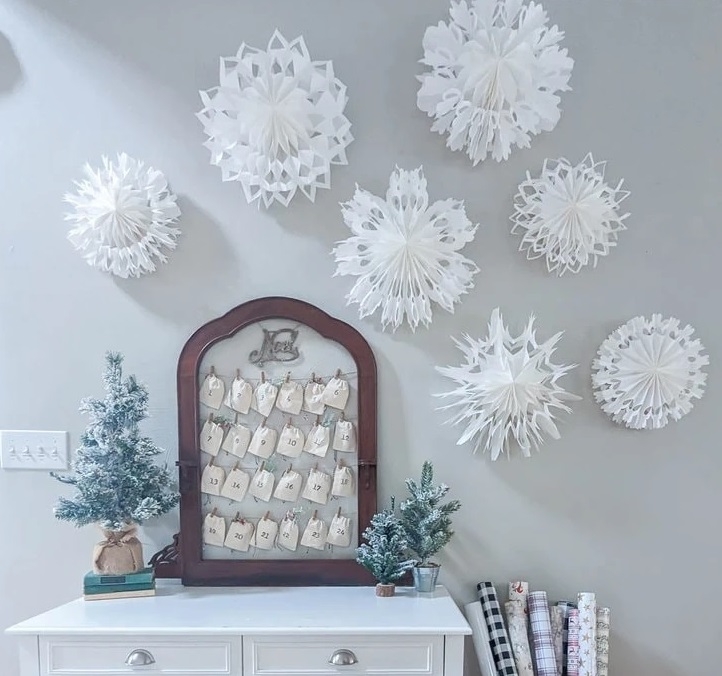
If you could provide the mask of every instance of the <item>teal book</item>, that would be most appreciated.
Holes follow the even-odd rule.
[[[155,588],[155,582],[151,582],[149,583],[130,584],[120,585],[112,585],[84,586],[84,595],[104,594],[132,591],[137,591],[150,590]]]
[[[136,572],[123,575],[106,575],[89,572],[84,577],[84,587],[115,586],[133,584],[147,584],[153,582],[154,578],[154,570],[151,566]]]

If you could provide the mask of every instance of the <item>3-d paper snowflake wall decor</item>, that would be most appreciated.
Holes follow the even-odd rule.
[[[424,55],[422,62],[432,70],[419,77],[421,84],[417,98],[418,107],[434,119],[432,131],[448,135],[447,146],[453,150],[465,150],[475,165],[489,154],[498,161],[508,158],[513,146],[529,147],[531,136],[555,128],[560,116],[558,92],[567,91],[574,61],[558,46],[564,35],[557,27],[547,25],[548,18],[542,6],[533,2],[524,5],[521,0],[472,0],[469,4],[452,0],[449,22],[427,28],[423,39]]]
[[[536,339],[532,315],[521,335],[513,337],[504,323],[499,308],[492,312],[487,337],[476,340],[465,334],[464,341],[455,341],[465,358],[464,364],[456,367],[437,367],[438,371],[458,384],[455,389],[437,396],[455,400],[441,408],[458,410],[449,422],[453,424],[462,424],[466,427],[456,444],[460,445],[475,438],[476,444],[475,450],[489,451],[492,460],[496,460],[502,452],[509,453],[511,441],[515,440],[525,457],[530,457],[532,448],[538,448],[543,441],[544,432],[555,439],[560,437],[555,421],[555,411],[572,412],[564,402],[580,399],[562,388],[558,381],[576,365],[558,365],[550,362],[556,346],[563,333],[559,333],[540,345]]]
[[[75,208],[64,218],[73,223],[68,238],[88,264],[123,278],[136,277],[156,271],[157,263],[167,263],[166,252],[174,249],[180,230],[172,225],[180,215],[175,195],[170,192],[164,174],[123,153],[114,162],[103,156],[101,168],[96,169],[86,164],[84,168],[85,179],[76,182],[77,193],[67,194],[64,199]]]
[[[604,180],[605,162],[595,162],[590,152],[579,165],[573,166],[565,159],[545,160],[540,177],[532,178],[528,172],[514,199],[515,212],[511,219],[513,223],[512,233],[523,232],[520,250],[527,252],[528,259],[545,257],[548,270],[561,276],[565,271],[576,272],[591,262],[595,267],[598,257],[607,255],[612,247],[616,246],[618,233],[626,228],[624,221],[630,214],[619,214],[620,204],[630,193],[621,190],[623,179],[613,189]]]
[[[348,304],[358,303],[361,318],[368,316],[380,308],[383,328],[389,325],[395,330],[406,320],[413,331],[421,323],[429,325],[432,318],[431,301],[452,312],[461,295],[473,288],[473,276],[478,270],[477,266],[459,252],[473,238],[478,226],[472,224],[466,215],[463,202],[450,199],[438,201],[429,206],[426,180],[421,167],[411,171],[397,168],[391,175],[386,200],[358,187],[352,200],[342,205],[343,217],[354,236],[337,244],[334,253],[337,263],[336,275],[352,275],[359,277],[347,297]]]
[[[353,139],[350,130],[351,124],[344,114],[347,99],[345,86],[336,78],[331,61],[312,61],[302,36],[289,42],[276,30],[265,51],[242,44],[235,58],[221,58],[220,86],[200,93],[204,108],[198,115],[209,138],[205,145],[211,150],[211,163],[221,168],[223,181],[240,181],[248,202],[261,201],[268,207],[275,199],[286,207],[299,189],[313,202],[317,188],[329,188],[331,164],[347,164],[345,149]]]
[[[617,423],[635,429],[663,428],[670,420],[678,420],[692,409],[694,399],[699,399],[703,395],[706,375],[701,368],[709,363],[709,356],[701,354],[704,348],[698,339],[691,339],[695,329],[688,325],[681,329],[679,320],[655,314],[649,319],[638,315],[612,333],[602,344],[594,361],[592,380],[595,396],[604,411]]]

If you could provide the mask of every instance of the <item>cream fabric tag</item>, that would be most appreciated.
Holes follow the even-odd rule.
[[[253,523],[242,519],[240,520],[233,520],[228,529],[224,544],[228,548],[243,552],[247,552],[251,543],[254,531]]]
[[[332,377],[325,388],[322,397],[322,402],[327,405],[337,409],[344,410],[346,406],[349,396],[349,386],[347,381],[339,377]]]
[[[271,383],[267,381],[258,384],[253,394],[251,408],[261,414],[262,416],[267,417],[271,412],[275,404],[278,392],[278,388]]]
[[[274,475],[266,469],[259,469],[255,474],[251,482],[250,490],[250,494],[260,500],[267,502],[271,500],[274,484]]]
[[[327,537],[327,543],[333,545],[341,547],[349,547],[351,540],[351,522],[350,518],[340,515],[334,515],[330,524]]]
[[[299,537],[299,529],[297,521],[293,514],[287,513],[280,525],[278,543],[283,548],[292,551],[296,551]]]
[[[325,405],[322,399],[325,388],[323,383],[315,381],[311,381],[306,386],[304,390],[303,410],[316,415],[322,415],[325,410]]]
[[[335,427],[333,445],[334,450],[342,452],[355,452],[357,448],[355,427],[351,421],[343,420],[337,420]]]
[[[276,452],[284,456],[292,458],[296,458],[300,456],[303,450],[304,444],[304,437],[303,433],[298,427],[286,424],[281,431],[276,449]]]
[[[335,468],[331,493],[334,497],[350,497],[354,495],[354,485],[353,474],[350,468],[345,466]]]
[[[228,474],[221,490],[220,495],[239,502],[243,500],[249,487],[251,479],[250,475],[246,472],[238,468],[233,468]]]
[[[203,382],[200,392],[199,399],[202,404],[214,409],[219,409],[222,403],[225,389],[223,381],[214,374],[209,374]]]
[[[207,418],[201,430],[199,441],[200,441],[200,450],[215,456],[218,454],[223,438],[223,427]]]
[[[258,427],[254,433],[248,448],[248,452],[261,458],[266,459],[273,454],[277,439],[277,433],[275,429],[262,425]]]
[[[276,402],[276,407],[283,412],[298,416],[302,408],[304,391],[300,383],[289,381],[282,384],[279,390]]]
[[[297,502],[303,482],[302,476],[294,470],[290,469],[285,471],[279,480],[274,493],[274,498],[288,502]]]
[[[263,517],[257,524],[252,543],[256,548],[264,550],[270,550],[274,545],[278,533],[279,527],[277,522],[270,518]]]
[[[321,519],[312,517],[309,521],[305,529],[301,539],[301,545],[321,550],[325,546],[328,529],[326,525]]]
[[[221,449],[231,454],[240,458],[244,457],[250,443],[252,434],[249,428],[241,424],[231,424],[222,444]]]
[[[225,479],[225,471],[220,467],[209,464],[203,470],[201,478],[201,492],[213,495],[220,495],[220,491]]]
[[[325,457],[329,447],[330,439],[330,432],[329,428],[317,423],[311,430],[308,435],[303,450],[313,455],[320,457]]]
[[[213,514],[214,513],[208,513],[204,519],[203,526],[203,542],[208,545],[218,546],[222,547],[224,543],[226,527],[224,518]]]
[[[316,469],[311,469],[308,479],[302,493],[302,497],[319,504],[326,504],[328,500],[329,494],[331,487],[332,480],[330,475]]]
[[[224,403],[228,407],[237,412],[245,415],[249,412],[253,394],[253,388],[249,382],[240,377],[236,377],[232,382]]]

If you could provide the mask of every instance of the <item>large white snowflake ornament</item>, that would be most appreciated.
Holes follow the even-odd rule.
[[[706,380],[702,367],[709,363],[709,356],[701,354],[704,348],[700,341],[692,338],[694,330],[690,325],[681,328],[679,320],[655,314],[650,319],[640,316],[633,318],[613,332],[601,345],[592,366],[592,382],[596,399],[604,411],[617,423],[633,429],[652,429],[664,427],[670,420],[678,420],[692,409],[694,400],[702,397]]]
[[[604,181],[605,162],[595,162],[590,152],[579,165],[573,166],[567,159],[545,160],[540,176],[532,178],[528,171],[526,180],[520,184],[514,200],[514,208],[512,233],[523,233],[519,250],[526,251],[528,260],[545,257],[548,270],[561,276],[567,271],[575,273],[590,263],[596,266],[598,257],[607,255],[617,242],[618,233],[626,228],[624,222],[630,213],[620,214],[620,203],[630,194],[622,189],[623,179],[613,188]]]
[[[420,322],[428,326],[432,319],[432,301],[452,313],[461,295],[473,288],[473,277],[479,268],[459,251],[472,240],[478,227],[467,218],[463,201],[448,199],[437,201],[429,206],[427,183],[421,167],[410,171],[397,168],[392,174],[385,199],[357,187],[353,199],[342,205],[343,218],[354,235],[338,244],[333,252],[337,263],[336,275],[350,275],[358,277],[347,297],[348,304],[359,303],[360,318],[370,315],[380,308],[383,329],[389,324],[395,331],[405,320],[414,331]]]
[[[577,365],[560,365],[552,363],[551,359],[562,332],[542,343],[537,343],[532,315],[521,335],[511,336],[498,308],[492,312],[486,337],[476,340],[465,334],[463,341],[454,340],[466,359],[460,366],[437,367],[438,371],[456,382],[457,388],[436,396],[455,400],[441,408],[457,410],[449,423],[466,425],[456,445],[475,439],[475,450],[488,451],[493,462],[503,453],[509,454],[512,441],[516,442],[525,457],[530,457],[532,448],[538,448],[546,434],[557,440],[560,435],[554,419],[557,411],[572,412],[565,402],[580,399],[562,388],[558,381]]]
[[[419,77],[421,84],[417,97],[418,108],[434,119],[432,131],[448,135],[447,146],[453,150],[465,150],[475,165],[489,154],[497,161],[508,158],[513,146],[528,148],[531,136],[554,129],[560,117],[558,92],[568,90],[573,61],[559,45],[564,35],[556,26],[549,27],[547,14],[539,3],[524,4],[521,0],[473,0],[469,3],[451,0],[450,21],[427,28],[423,40],[424,56],[422,63],[431,69]]]
[[[242,43],[235,58],[221,58],[219,86],[200,94],[204,107],[198,115],[209,138],[205,144],[211,152],[211,163],[221,168],[223,181],[240,181],[248,202],[262,202],[268,207],[274,200],[287,206],[298,190],[314,202],[317,188],[329,188],[331,164],[347,164],[346,148],[353,139],[350,131],[351,125],[343,113],[347,102],[346,87],[335,77],[332,61],[312,61],[302,36],[289,42],[276,30],[269,42],[267,50],[253,48]]]
[[[180,210],[176,203],[176,196],[169,191],[167,180],[161,172],[123,153],[114,162],[103,156],[102,167],[96,169],[87,164],[84,168],[84,179],[76,182],[77,192],[66,194],[64,199],[75,208],[64,217],[73,224],[67,237],[88,264],[123,278],[136,277],[156,271],[157,263],[167,263],[167,252],[175,249],[180,230],[173,225],[180,216]]]

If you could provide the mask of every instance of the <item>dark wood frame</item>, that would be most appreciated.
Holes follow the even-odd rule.
[[[204,355],[215,344],[231,337],[243,328],[267,319],[280,318],[304,324],[328,339],[337,342],[346,349],[355,361],[358,374],[358,509],[357,542],[361,542],[361,534],[369,524],[376,510],[377,490],[377,385],[376,361],[369,345],[356,329],[304,301],[282,297],[267,297],[244,303],[198,329],[188,340],[180,354],[177,373],[179,434],[180,521],[181,525],[179,548],[180,568],[183,584],[191,586],[248,585],[292,586],[305,585],[365,585],[374,583],[372,576],[352,559],[342,560],[304,560],[300,559],[262,560],[203,560],[202,555],[202,517],[200,484],[201,466],[198,448],[199,420],[199,369]]]

